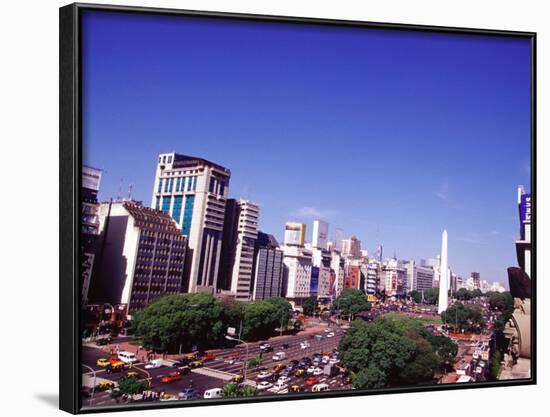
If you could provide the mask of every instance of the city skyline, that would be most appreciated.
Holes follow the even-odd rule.
[[[529,42],[488,37],[410,34],[405,38],[388,31],[365,32],[352,28],[334,33],[328,28],[276,25],[277,31],[264,27],[253,37],[254,25],[198,19],[183,26],[171,18],[160,25],[150,16],[125,16],[124,33],[120,32],[120,18],[107,13],[84,17],[83,24],[95,26],[83,40],[89,55],[84,57],[84,163],[104,169],[100,199],[126,195],[129,183],[133,184],[133,197],[147,204],[151,196],[157,154],[174,151],[208,159],[231,169],[230,197],[248,199],[260,206],[260,230],[274,235],[282,242],[285,221],[305,221],[309,241],[313,219],[320,218],[330,223],[329,236],[339,227],[347,236],[357,235],[371,254],[379,242],[386,252],[407,260],[437,256],[441,229],[450,230],[449,257],[451,267],[465,277],[475,270],[486,280],[505,282],[506,267],[515,264],[514,241],[518,239],[517,208],[514,202],[516,184],[529,184],[529,74]],[[201,73],[186,64],[185,58],[202,60]],[[136,31],[145,23],[154,27],[146,39]],[[424,47],[414,56],[407,50],[413,40]],[[264,41],[273,55],[259,53],[253,61],[251,51],[260,51]],[[151,58],[138,64],[134,59],[145,51]],[[181,54],[173,53],[179,41],[186,45]],[[372,66],[369,57],[376,54],[381,61]],[[211,70],[223,66],[225,76]],[[215,40],[217,55],[209,53]],[[191,37],[197,44],[183,42]],[[347,48],[335,48],[343,41]],[[284,63],[284,71],[274,70]],[[230,48],[237,43],[242,50]]]

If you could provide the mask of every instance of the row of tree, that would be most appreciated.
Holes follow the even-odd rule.
[[[409,293],[409,294],[413,299],[416,303],[422,303],[435,305],[438,301],[439,297],[439,288],[430,288],[422,291],[414,290]],[[489,292],[484,294],[480,289],[469,290],[465,288],[461,288],[452,295],[455,299],[462,301],[467,301],[484,296],[488,296],[493,293]],[[499,294],[498,292],[493,294]]]
[[[450,367],[457,352],[457,345],[445,336],[437,336],[427,331],[419,320],[405,317],[391,316],[377,318],[374,322],[368,324],[361,320],[355,320],[346,334],[340,341],[339,349],[342,354],[342,363],[351,373],[354,387],[360,389],[366,389],[412,385],[427,384],[433,383],[436,370]]]
[[[292,307],[286,299],[278,297],[247,303],[239,302],[229,298],[218,300],[209,294],[198,293],[194,294],[181,294],[166,296],[149,305],[143,310],[135,314],[134,326],[135,334],[142,339],[142,343],[145,347],[165,352],[189,351],[194,348],[201,350],[222,346],[228,342],[225,338],[229,326],[235,328],[239,337],[246,340],[258,340],[272,336],[277,328],[286,328],[289,324],[292,317]]]

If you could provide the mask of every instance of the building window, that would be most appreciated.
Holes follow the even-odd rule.
[[[170,197],[164,197],[162,203],[162,210],[164,213],[168,213],[169,212],[172,198]]]
[[[180,217],[183,197],[181,195],[179,196],[175,196],[174,199],[174,204],[172,212],[172,216],[175,221],[179,226],[180,221]]]
[[[183,217],[182,232],[183,235],[189,236],[191,223],[192,219],[194,203],[194,196],[188,196],[185,201],[185,204]]]

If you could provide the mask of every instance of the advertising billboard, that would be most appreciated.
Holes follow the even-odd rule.
[[[313,224],[312,246],[316,248],[326,249],[328,240],[328,223],[320,220],[315,220]]]
[[[102,171],[101,170],[86,166],[82,166],[82,187],[90,190],[99,191],[100,184]]]
[[[305,233],[306,225],[302,223],[286,222],[285,228],[284,243],[287,245],[303,246],[305,242]]]

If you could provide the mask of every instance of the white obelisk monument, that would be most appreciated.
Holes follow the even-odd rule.
[[[448,254],[448,238],[446,228],[442,234],[441,254],[440,263],[439,295],[438,308],[438,313],[440,314],[448,308],[448,287],[449,283]]]

